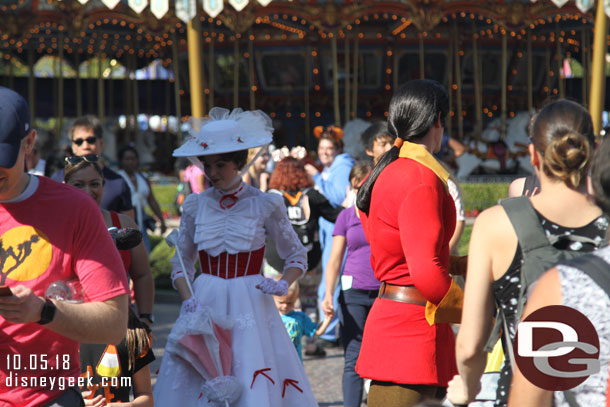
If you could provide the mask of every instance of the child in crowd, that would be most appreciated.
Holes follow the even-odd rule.
[[[83,396],[86,406],[110,406],[114,407],[135,405],[143,407],[150,407],[154,405],[153,401],[150,368],[149,364],[155,360],[151,345],[150,329],[142,322],[138,318],[134,311],[130,307],[127,334],[121,343],[117,345],[91,344],[81,344],[80,356],[82,377],[93,377],[93,385],[83,389]],[[130,402],[130,394],[133,389],[133,401]]]
[[[318,326],[312,321],[308,315],[300,311],[295,311],[295,305],[299,297],[299,283],[296,281],[290,285],[288,292],[285,296],[274,296],[275,303],[281,315],[282,320],[301,360],[302,360],[302,336],[305,335],[309,337],[322,335],[328,327],[334,314],[327,314],[322,323]]]

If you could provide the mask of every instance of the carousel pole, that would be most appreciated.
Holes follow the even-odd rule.
[[[532,33],[531,29],[528,30],[527,47],[527,94],[528,108],[528,112],[532,113],[534,111],[533,98],[533,68],[532,45]]]
[[[167,68],[168,75],[166,82],[165,80],[165,108],[164,110],[166,115],[169,116],[171,115],[171,86],[169,74],[169,64]]]
[[[215,73],[215,52],[214,29],[214,24],[210,24],[210,28],[209,59],[209,85],[210,83],[209,90],[210,90],[209,95],[209,105],[210,107],[214,106],[214,95]]]
[[[112,75],[113,69],[112,64],[109,64],[108,69],[109,67],[110,73],[109,71],[108,79],[106,80],[108,87],[107,91],[108,95],[107,99],[109,101],[107,114],[110,119],[114,116],[114,91]]]
[[[75,57],[76,73],[75,81],[76,81],[75,85],[76,99],[76,113],[77,117],[81,117],[83,115],[82,106],[82,82],[80,76],[80,53],[75,49],[74,53]]]
[[[452,136],[452,116],[454,112],[454,108],[453,89],[454,75],[453,62],[454,42],[449,40],[448,47],[447,63],[448,79],[449,88],[448,90],[449,114],[447,115],[445,128],[446,128],[447,135],[451,138]]]
[[[350,107],[351,85],[349,75],[350,77],[350,42],[347,33],[345,35],[345,49],[344,53],[345,69],[344,89],[345,117],[346,124],[350,119]]]
[[[253,44],[254,42],[254,38],[251,27],[248,34],[248,43],[249,65],[249,87],[250,105],[250,109],[253,110],[255,109],[255,83],[254,60],[254,48]]]
[[[305,119],[305,147],[309,149],[310,143],[311,130],[310,115],[310,99],[311,77],[311,63],[312,53],[311,46],[308,44],[305,48],[305,54],[304,58],[305,62],[305,74],[304,76],[305,80],[304,97]]]
[[[148,77],[145,79],[146,87],[146,113],[151,115],[152,111],[152,84],[150,76],[150,72],[147,68]]]
[[[479,79],[481,74],[479,59],[478,48],[477,40],[479,35],[476,31],[476,27],[474,22],[472,26],[473,32],[473,76],[474,74],[473,83],[474,87],[475,109],[475,133],[478,137],[482,132],[482,90],[481,83]]]
[[[94,76],[93,65],[93,57],[91,54],[91,58],[88,59],[87,64],[87,114],[93,114],[94,110],[94,101],[93,80]]]
[[[559,93],[560,98],[565,98],[565,83],[561,73],[563,65],[563,56],[560,41],[560,32],[558,24],[556,24],[555,31],[556,52],[557,68],[557,73]]]
[[[399,59],[393,50],[392,51],[392,75],[393,89],[395,90],[398,88],[399,84]]]
[[[124,86],[124,111],[127,118],[127,128],[130,134],[132,130],[132,123],[131,118],[133,115],[133,98],[132,92],[131,81],[130,77],[132,72],[132,54],[128,51],[125,55],[126,57],[125,63],[126,73],[123,84]],[[133,47],[129,50],[133,52]],[[130,43],[130,47],[134,46]]]
[[[334,118],[334,124],[341,126],[341,122],[339,102],[338,70],[337,44],[336,35],[338,34],[330,32],[331,40],[332,63],[333,71],[333,96]]]
[[[456,21],[454,19],[453,25],[453,29],[455,45],[454,49],[455,67],[455,78],[457,87],[456,92],[456,103],[458,131],[458,136],[459,140],[463,140],[463,123],[462,100],[462,87],[461,68],[459,50],[460,46],[459,41],[459,33]]]
[[[175,106],[176,116],[179,123],[182,115],[181,110],[180,81],[179,72],[179,63],[178,44],[178,40],[175,31],[172,35],[172,66],[174,78],[174,88]]]
[[[191,115],[195,117],[203,117],[205,113],[205,105],[203,95],[202,57],[201,52],[202,47],[201,42],[202,34],[200,18],[197,16],[188,23],[187,28],[188,57],[189,63],[190,94],[191,104]]]
[[[36,97],[34,69],[34,45],[31,39],[28,44],[28,52],[27,56],[28,62],[28,100],[29,105],[31,114],[31,118],[32,124],[35,120],[36,104]]]
[[[104,103],[104,87],[102,67],[101,40],[98,44],[97,71],[98,76],[97,80],[97,84],[98,92],[97,91],[98,100],[97,105],[98,109],[98,113],[97,115],[100,122],[104,123],[105,108]]]
[[[233,72],[233,107],[235,108],[239,107],[239,64],[240,60],[239,49],[239,40],[238,35],[239,34],[235,33],[234,38],[234,47],[233,52],[234,50],[233,57],[234,61]]]
[[[546,77],[547,97],[550,97],[552,93],[551,88],[551,65],[550,58],[551,60],[550,51],[548,47],[546,47],[545,50],[545,57]]]
[[[605,91],[605,58],[607,50],[607,42],[606,37],[608,29],[607,22],[607,17],[604,11],[604,0],[598,0],[597,4],[593,50],[593,60],[591,86],[590,99],[590,111],[593,121],[594,133],[599,134],[602,124],[602,112],[604,107]]]
[[[358,115],[358,90],[359,68],[359,33],[356,33],[354,44],[354,59],[353,68],[354,74],[352,85],[352,101],[351,106],[353,110],[354,114],[353,115],[355,119]]]
[[[508,59],[508,53],[507,46],[508,34],[506,29],[502,29],[502,57],[501,80],[501,137],[503,140],[506,136],[507,124],[507,87],[508,65],[507,67]]]
[[[581,84],[582,92],[582,102],[583,106],[588,107],[588,83],[589,71],[588,50],[586,26],[581,31],[581,44],[582,66],[583,68]]]
[[[64,32],[60,31],[59,35],[58,44],[59,71],[58,82],[58,106],[57,129],[56,134],[58,137],[61,135],[61,131],[63,127],[64,113],[64,82],[63,73],[64,51]]]
[[[134,132],[135,130],[134,136],[139,131],[138,118],[140,113],[139,98],[139,91],[138,82],[136,77],[137,65],[137,57],[134,51],[132,55],[132,65],[133,79],[131,80],[132,96],[133,105],[134,125],[135,125]]]
[[[9,59],[8,72],[9,70],[8,87],[10,89],[14,89],[14,65],[12,55]]]
[[[53,61],[52,66],[53,69],[52,88],[53,112],[53,117],[56,123],[57,122],[58,112],[57,93],[58,95],[58,79],[57,81],[58,75],[58,60],[56,57]],[[57,129],[57,125],[55,122],[55,132]]]
[[[425,60],[424,45],[423,32],[419,32],[418,36],[419,38],[419,61],[420,79],[425,79]]]

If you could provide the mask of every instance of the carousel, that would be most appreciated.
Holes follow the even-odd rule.
[[[229,0],[0,0],[0,83],[26,96],[37,123],[49,131],[47,142],[50,149],[65,139],[70,120],[87,113],[97,115],[117,137],[109,147],[134,142],[144,144],[154,162],[154,149],[166,151],[181,141],[175,136],[190,116],[203,117],[211,106],[263,109],[273,118],[278,144],[311,146],[312,126],[384,120],[393,90],[408,79],[425,78],[440,81],[450,90],[451,111],[446,132],[466,146],[460,176],[466,176],[487,162],[492,170],[505,171],[528,167],[524,160],[526,140],[524,126],[530,114],[551,98],[568,97],[579,101],[591,110],[596,130],[602,129],[608,42],[606,13],[610,8],[603,0],[405,0],[401,1]],[[151,133],[164,133],[164,137],[149,137]]]

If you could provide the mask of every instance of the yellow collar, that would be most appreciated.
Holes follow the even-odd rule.
[[[399,154],[399,158],[409,158],[419,163],[433,171],[443,183],[446,189],[447,187],[447,181],[450,175],[448,171],[443,167],[425,147],[419,144],[404,141]]]

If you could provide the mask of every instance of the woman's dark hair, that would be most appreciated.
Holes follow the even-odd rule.
[[[318,145],[321,140],[325,139],[331,142],[334,146],[336,150],[343,150],[343,141],[342,141],[344,134],[342,128],[336,125],[330,125],[326,127],[322,126],[316,126],[313,130],[313,134],[318,140]]]
[[[125,339],[128,350],[128,369],[130,370],[134,369],[136,359],[145,355],[151,347],[151,339],[145,325],[138,317],[131,307],[128,308],[128,327]]]
[[[74,165],[68,164],[65,166],[64,175],[64,182],[68,183],[70,178],[77,172],[88,167],[94,168],[99,174],[104,181],[104,177],[103,172],[100,166],[95,162],[91,162],[84,160]]]
[[[219,154],[220,160],[227,162],[234,162],[239,170],[240,170],[246,165],[248,156],[248,150],[241,150],[237,151]],[[202,156],[198,158],[203,162],[206,156]]]
[[[138,152],[135,147],[129,145],[120,149],[117,156],[119,161],[119,166],[121,162],[125,153],[129,152],[133,152],[136,157],[137,158],[139,162],[139,156]]]
[[[357,161],[352,168],[350,172],[349,177],[350,184],[359,186],[366,178],[372,170],[374,166],[372,162],[367,160]]]
[[[314,185],[313,181],[305,170],[303,161],[297,159],[292,157],[286,157],[277,164],[270,177],[269,184],[269,188],[284,191],[297,191]]]
[[[582,185],[585,180],[590,164],[591,153],[595,142],[592,120],[588,111],[578,103],[567,100],[558,100],[547,105],[530,120],[529,133],[534,146],[541,156],[543,165],[543,171],[549,178],[564,181],[569,188],[577,188]]]
[[[608,136],[606,136],[596,150],[592,162],[592,167],[591,178],[594,194],[594,199],[596,203],[603,211],[606,216],[610,216],[610,140]]]
[[[424,137],[438,120],[443,124],[449,110],[449,104],[447,92],[438,82],[429,80],[413,80],[407,82],[398,88],[390,101],[388,119],[388,127],[391,134],[405,141],[414,141]],[[368,215],[370,206],[372,190],[379,175],[386,166],[397,159],[400,151],[398,147],[394,146],[382,156],[365,182],[360,189],[357,196],[357,207]]]

